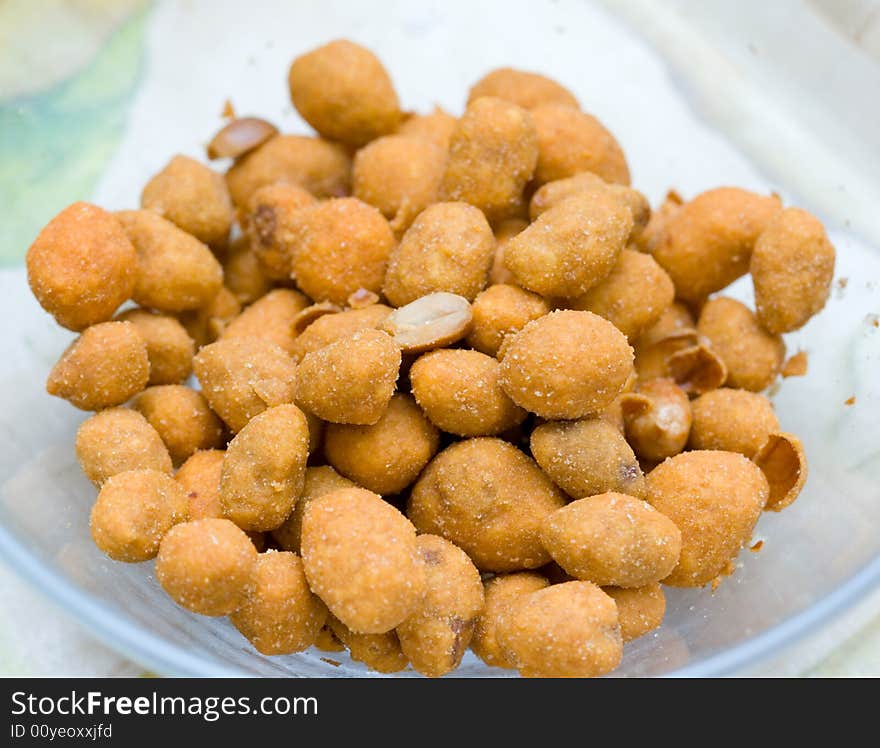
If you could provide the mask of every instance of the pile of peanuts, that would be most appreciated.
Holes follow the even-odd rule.
[[[782,334],[802,327],[827,301],[836,255],[819,220],[773,196],[722,186],[685,201],[672,191],[655,211],[632,186],[625,154],[612,134],[561,85],[536,73],[498,68],[473,85],[463,115],[405,113],[383,66],[371,52],[349,41],[334,41],[296,58],[288,72],[292,104],[318,135],[284,135],[260,118],[233,119],[209,142],[207,155],[231,163],[223,175],[188,157],[176,156],[143,188],[140,209],[110,213],[84,202],[67,207],[42,230],[27,254],[28,280],[38,301],[62,326],[80,333],[48,375],[47,391],[92,414],[78,429],[75,453],[99,492],[90,517],[93,542],[112,559],[124,562],[155,560],[156,579],[176,603],[197,614],[228,617],[259,652],[278,656],[312,647],[341,652],[385,674],[411,667],[430,677],[452,672],[469,646],[485,663],[532,676],[600,676],[619,665],[624,643],[658,628],[665,612],[663,587],[713,587],[731,573],[763,510],[780,511],[796,499],[808,473],[801,441],[783,430],[764,391],[781,375],[805,374],[805,355],[787,358]],[[717,293],[748,272],[754,281],[756,309]]]

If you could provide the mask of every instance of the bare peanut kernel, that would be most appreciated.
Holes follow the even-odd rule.
[[[265,120],[254,117],[241,117],[232,120],[217,132],[206,147],[206,152],[209,159],[230,158],[238,158],[248,153],[261,145],[278,133],[277,128]]]
[[[621,399],[626,439],[640,458],[654,462],[658,462],[681,452],[687,444],[692,422],[691,406],[687,393],[670,379],[655,379],[640,384],[636,392],[624,394]]]
[[[448,346],[465,337],[472,330],[473,314],[471,306],[467,299],[452,293],[440,292],[429,294],[393,311],[381,324],[380,328],[390,335],[404,352],[411,354]]]

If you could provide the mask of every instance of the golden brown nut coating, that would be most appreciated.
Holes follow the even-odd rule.
[[[470,303],[462,296],[446,292],[434,292],[421,297],[391,312],[380,324],[380,328],[391,336],[404,353],[413,354],[448,346],[466,337],[472,326],[473,316]]]
[[[512,445],[499,439],[483,437],[455,443],[438,454],[425,469],[413,488],[406,512],[420,532],[440,535],[461,547],[481,570],[501,572],[537,568],[551,559],[539,542],[538,533],[543,517],[565,504],[565,498],[532,460]]]
[[[419,535],[416,542],[419,556],[426,570],[426,594],[414,612],[396,628],[402,650],[417,671],[429,677],[439,677],[457,668],[473,636],[477,617],[483,608],[484,592],[479,572],[464,552],[444,538],[434,535]]]
[[[314,137],[295,135],[277,135],[234,163],[226,174],[227,185],[234,203],[238,206],[245,206],[251,195],[259,188],[269,184],[284,182],[300,186],[318,198],[337,197],[349,194],[351,162],[345,147]]]
[[[140,305],[168,312],[180,312],[203,307],[212,301],[222,287],[223,273],[222,268],[207,246],[157,214],[146,210],[129,210],[116,214],[136,250],[138,258],[138,275],[132,298]]]
[[[377,292],[381,290],[388,260],[394,245],[394,235],[388,222],[377,209],[355,198],[340,198],[327,201],[308,211],[303,224],[303,238],[301,248],[293,257],[293,275],[302,291],[316,301],[328,300],[342,305],[352,293],[360,289]]]
[[[88,327],[64,352],[49,374],[45,388],[49,394],[65,399],[78,408],[96,411],[122,404],[146,387],[149,376],[149,362],[145,340],[131,322],[105,322]]]
[[[295,184],[280,182],[266,185],[254,191],[248,200],[244,213],[244,233],[265,274],[272,280],[286,280],[290,277],[293,257],[302,244],[304,221],[307,209],[317,204],[316,198],[304,188]]]
[[[206,148],[206,153],[209,159],[228,158],[238,158],[248,153],[261,145],[278,133],[277,128],[265,120],[254,117],[240,117],[232,120],[219,130],[208,144]]]
[[[617,606],[622,638],[624,643],[644,635],[656,629],[661,625],[666,609],[666,602],[662,587],[659,583],[654,583],[638,588],[627,588],[612,587],[602,588],[604,592],[614,600]]]
[[[91,535],[97,547],[115,561],[140,562],[156,557],[162,539],[173,526],[187,519],[187,500],[183,489],[167,473],[149,469],[139,469],[118,473],[105,481],[92,509],[90,520]]]
[[[596,677],[608,673],[618,665],[622,656],[622,641],[616,606],[613,600],[598,587],[590,582],[576,581],[556,585],[515,598],[499,618],[496,637],[522,676],[528,677]]]
[[[781,432],[773,432],[754,457],[754,461],[764,474],[769,486],[769,496],[764,510],[778,512],[793,503],[799,495],[806,481],[808,472],[805,452],[801,440],[793,434]]]
[[[251,643],[260,653],[268,655],[288,654],[304,650],[314,643],[327,618],[327,608],[309,589],[301,560],[296,554],[285,552],[270,552],[260,554],[253,568],[251,584],[240,607],[230,615],[230,621]]]
[[[398,494],[413,482],[435,453],[439,443],[439,431],[425,416],[411,395],[397,392],[392,398],[378,422],[370,426],[343,424],[327,424],[324,451],[328,461],[343,475],[369,490],[382,495]]]
[[[148,382],[150,385],[177,384],[184,381],[192,372],[192,362],[195,344],[181,323],[175,318],[143,309],[128,309],[116,316],[115,320],[132,322],[146,343],[150,369]]]
[[[550,312],[550,307],[544,299],[537,295],[513,285],[499,284],[491,286],[480,293],[472,303],[473,327],[467,338],[467,343],[475,349],[491,356],[496,356],[506,336],[518,332],[531,321],[539,318]]]
[[[111,476],[128,470],[151,469],[168,474],[172,472],[171,457],[159,434],[140,413],[123,408],[112,408],[99,412],[82,422],[77,431],[75,447],[78,461],[85,475],[98,487]]]
[[[440,200],[467,202],[483,211],[488,219],[494,222],[517,214],[522,206],[524,188],[533,175],[538,158],[538,142],[535,126],[529,113],[515,104],[494,97],[483,97],[469,102],[465,112],[458,122],[451,138],[448,159],[440,190]]]
[[[307,354],[318,350],[336,341],[350,336],[362,330],[374,329],[393,311],[390,307],[380,304],[376,304],[360,309],[350,309],[342,312],[325,314],[315,319],[296,337],[292,345],[291,355],[299,361]]]
[[[546,578],[535,572],[516,572],[516,573],[496,575],[484,583],[484,607],[477,619],[471,645],[473,652],[488,665],[510,669],[516,667],[497,641],[496,633],[498,621],[511,601],[518,597],[547,587],[549,583]]]
[[[678,335],[685,331],[696,331],[696,320],[688,307],[681,302],[675,301],[665,309],[658,320],[641,334],[634,344],[638,356],[639,351],[646,349],[672,336]],[[689,342],[694,345],[697,339],[693,337]]]
[[[378,496],[362,488],[340,489],[315,499],[307,504],[302,527],[302,557],[310,587],[327,605],[331,612],[353,631],[361,633],[384,633],[394,628],[414,612],[425,593],[425,570],[417,552],[415,529],[405,517]]]
[[[296,336],[293,324],[298,314],[310,304],[308,298],[300,292],[290,289],[281,288],[272,290],[249,306],[224,328],[222,339],[241,338],[257,338],[266,340],[275,344],[289,354],[293,353]]]
[[[582,295],[610,274],[632,228],[631,213],[616,199],[607,195],[598,195],[594,197],[575,196],[548,210],[507,244],[504,257],[505,266],[513,273],[518,285],[542,295],[572,298]]]
[[[686,392],[670,379],[660,378],[641,383],[636,392],[624,394],[621,399],[626,439],[640,458],[650,461],[658,462],[681,452],[687,444],[692,422],[692,415],[690,401]]]
[[[727,385],[733,387],[758,392],[769,386],[778,376],[785,358],[785,344],[781,336],[770,333],[763,328],[754,313],[742,303],[727,297],[717,297],[706,303],[701,310],[697,328],[700,335],[708,339],[710,347],[723,361],[727,369]]]
[[[419,214],[436,200],[446,164],[446,151],[429,141],[421,138],[402,135],[391,135],[377,139],[358,151],[354,159],[352,176],[354,196],[379,209],[388,220],[397,235],[402,234]]]
[[[403,306],[432,292],[446,292],[458,294],[471,301],[485,287],[495,250],[495,240],[486,218],[477,208],[462,202],[434,204],[420,213],[391,254],[382,292],[394,306]]]
[[[514,402],[531,412],[548,419],[575,419],[599,412],[613,401],[622,390],[633,368],[633,353],[624,336],[611,323],[589,312],[571,311],[556,311],[530,323],[517,334],[508,338],[502,351],[501,385]]]
[[[754,284],[758,318],[766,329],[773,333],[783,333],[798,329],[823,308],[827,300],[834,272],[835,250],[828,238],[821,222],[804,210],[792,207],[779,212],[766,226],[755,244],[750,266]]]
[[[165,167],[148,181],[141,194],[141,208],[157,213],[200,241],[214,247],[221,247],[226,244],[234,216],[232,202],[223,176],[191,158],[176,154]]]
[[[594,117],[569,106],[557,104],[544,104],[531,110],[538,137],[539,155],[534,179],[540,185],[586,172],[595,173],[607,182],[630,185],[630,175],[624,153],[614,136]]]
[[[676,566],[681,548],[681,533],[673,522],[644,501],[619,493],[610,492],[575,501],[545,517],[541,531],[541,541],[556,562],[571,576],[604,586],[639,587],[666,578]]]
[[[388,674],[405,670],[409,662],[406,656],[402,651],[397,633],[393,630],[385,633],[375,634],[354,633],[335,617],[331,615],[328,621],[328,626],[337,639],[348,649],[351,658],[356,661],[362,662],[375,671]]]
[[[198,450],[220,448],[224,443],[224,428],[221,421],[210,408],[202,393],[181,385],[162,385],[147,388],[134,399],[133,407],[140,412],[158,433],[168,450],[175,465],[180,464]]]
[[[544,104],[559,104],[579,109],[578,101],[570,91],[554,80],[538,73],[505,67],[492,70],[471,87],[468,96],[468,103],[485,96],[496,97],[513,103],[525,109],[531,109]]]
[[[268,341],[254,338],[233,338],[221,340],[202,348],[194,358],[194,372],[200,383],[202,392],[213,410],[235,432],[241,430],[248,421],[269,407],[294,401],[297,367],[293,360],[278,346]]]
[[[324,652],[340,652],[345,651],[346,647],[338,638],[330,627],[328,623],[320,630],[314,645],[317,650]],[[333,619],[332,615],[328,615],[328,620]],[[372,635],[360,635],[363,636],[374,636]]]
[[[511,218],[500,222],[496,225],[494,230],[496,242],[496,248],[492,266],[489,275],[489,285],[504,284],[517,285],[517,281],[504,262],[504,257],[508,242],[528,227],[529,222],[521,218]]]
[[[400,349],[388,334],[377,330],[361,330],[353,335],[336,341],[304,356],[297,371],[296,401],[308,411],[328,422],[367,425],[377,424],[393,395],[401,361]]]
[[[358,487],[355,483],[339,474],[330,466],[306,467],[303,490],[297,498],[294,508],[286,520],[277,528],[271,531],[273,539],[285,550],[299,553],[301,545],[302,521],[306,506],[311,500],[340,489]]]
[[[661,238],[669,221],[680,209],[683,203],[682,197],[674,190],[669,190],[660,206],[655,210],[651,212],[647,225],[633,238],[637,249],[652,254]]]
[[[700,302],[714,292],[722,289],[747,272],[752,251],[757,238],[781,207],[779,197],[759,195],[739,188],[723,187],[704,192],[685,204],[669,218],[653,251],[653,256],[669,275],[674,283],[677,297],[685,301]]]
[[[432,422],[443,431],[461,436],[490,436],[499,434],[521,423],[528,414],[510,399],[499,384],[500,366],[496,359],[477,351],[458,349],[441,349],[423,355],[411,366],[410,375],[413,395],[421,408]]]
[[[534,194],[530,202],[529,211],[531,220],[536,220],[540,215],[569,197],[579,195],[594,196],[600,194],[607,194],[619,200],[630,210],[633,220],[633,228],[628,241],[638,243],[641,233],[645,228],[651,216],[650,206],[646,197],[639,191],[624,185],[607,182],[593,172],[584,172],[567,178],[549,182],[540,187]]]
[[[681,587],[701,587],[716,578],[749,540],[755,525],[768,498],[769,490],[767,481],[759,468],[741,454],[722,451],[694,451],[683,453],[667,460],[656,467],[648,475],[648,497],[651,504],[675,523],[682,532],[682,546],[679,562],[674,571],[662,581],[665,585]]]
[[[58,324],[71,330],[80,331],[91,325],[109,320],[117,309],[134,291],[137,275],[137,256],[133,246],[116,218],[99,207],[83,202],[76,202],[63,210],[44,227],[27,252],[26,263],[30,288],[42,307],[53,316]]]
[[[457,118],[447,112],[438,106],[435,106],[432,112],[428,114],[411,116],[402,123],[398,129],[397,134],[420,138],[431,142],[445,152],[448,151],[450,141],[457,124]]]
[[[189,510],[188,515],[191,520],[213,517],[218,519],[224,516],[219,494],[219,487],[223,461],[225,456],[225,450],[213,449],[199,451],[190,456],[177,471],[174,477],[181,485],[187,493]]]
[[[665,310],[672,304],[675,292],[671,279],[651,256],[634,250],[622,249],[610,274],[584,294],[568,304],[573,309],[590,311],[609,320],[632,341],[659,320]]]
[[[249,305],[264,295],[271,289],[272,285],[263,268],[261,263],[246,237],[242,236],[231,243],[223,262],[224,278],[224,284],[232,293],[241,305]]]
[[[693,418],[689,443],[690,449],[705,450],[721,450],[740,453],[749,458],[753,458],[772,433],[779,430],[779,423],[770,400],[762,395],[744,390],[724,388],[702,394],[691,403]]]
[[[635,455],[619,430],[601,418],[573,421],[546,422],[533,430],[530,441],[532,455],[547,475],[565,492],[576,499],[612,491],[616,491],[639,497],[644,493],[645,480]]]
[[[269,408],[250,420],[228,445],[223,465],[219,490],[224,516],[243,529],[253,531],[272,530],[281,525],[290,514],[303,487],[309,440],[308,425],[304,414],[294,404],[284,404]]]
[[[360,146],[380,136],[394,131],[402,118],[397,96],[389,76],[379,59],[369,50],[348,40],[341,39],[332,41],[296,58],[291,65],[288,80],[292,102],[302,117],[324,137],[354,146]]]
[[[177,317],[199,349],[216,340],[221,335],[227,324],[241,312],[241,304],[229,289],[224,286],[207,306],[200,309],[182,313]]]
[[[247,534],[227,519],[207,518],[178,524],[166,534],[160,545],[155,567],[156,578],[167,594],[179,605],[193,612],[209,616],[221,616],[233,613],[246,600],[253,583],[253,570],[258,558],[258,553]]]

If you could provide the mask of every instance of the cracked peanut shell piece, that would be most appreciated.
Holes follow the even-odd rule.
[[[468,95],[468,103],[485,96],[495,97],[515,104],[525,109],[531,109],[544,104],[560,104],[579,109],[578,101],[570,91],[556,81],[538,73],[506,67],[490,71],[472,86]]]
[[[138,260],[134,247],[116,217],[96,206],[85,202],[76,202],[57,214],[41,231],[27,252],[26,259],[28,282],[34,295],[44,310],[53,316],[58,324],[70,330],[78,331],[110,319],[118,307],[132,295],[138,275]]]
[[[343,475],[365,488],[381,495],[389,495],[401,492],[413,482],[438,449],[440,432],[427,418],[411,395],[404,393],[395,393],[378,422],[372,425],[327,424],[324,451],[328,462]]]
[[[339,474],[330,466],[306,467],[303,489],[297,498],[293,509],[285,521],[278,527],[271,531],[272,537],[279,545],[284,550],[300,553],[301,547],[302,522],[305,509],[309,502],[316,498],[343,488],[358,488],[357,484]]]
[[[644,330],[648,329],[661,318],[664,311],[673,303],[674,289],[672,282],[664,271],[650,255],[624,248],[620,253],[616,263],[609,275],[595,285],[583,295],[564,304],[573,309],[590,311],[610,321],[631,341],[636,340]]]
[[[514,285],[495,284],[478,294],[471,307],[473,315],[473,326],[466,342],[475,349],[490,356],[496,356],[506,336],[518,332],[531,321],[539,318],[550,312],[550,307],[546,301],[538,295],[524,290]]]
[[[256,190],[249,198],[243,212],[243,232],[264,274],[271,280],[284,281],[290,278],[295,254],[302,247],[304,223],[308,210],[318,204],[318,200],[303,187],[285,182],[267,184]]]
[[[556,562],[571,576],[603,586],[638,587],[664,579],[676,567],[681,547],[681,533],[673,522],[646,502],[624,494],[610,492],[575,501],[545,517],[541,528],[541,541]]]
[[[292,402],[294,398],[297,370],[297,365],[282,349],[269,341],[251,338],[234,338],[220,340],[202,348],[194,358],[194,372],[200,383],[202,392],[214,412],[235,432],[240,431],[250,419],[272,406]]]
[[[328,422],[369,425],[377,423],[385,411],[394,392],[402,357],[400,349],[389,335],[381,331],[368,329],[334,342],[304,356],[298,367],[296,390],[296,402],[313,414]]]
[[[188,504],[188,516],[190,520],[209,518],[221,518],[223,514],[219,493],[220,480],[225,451],[218,449],[196,451],[180,467],[174,475],[175,480],[183,487],[187,494]]]
[[[834,273],[835,251],[820,221],[802,209],[791,207],[781,211],[766,226],[756,241],[750,265],[755,291],[757,315],[763,326],[772,333],[785,333],[798,329],[823,308],[828,298]]]
[[[553,482],[570,496],[576,499],[612,491],[640,497],[645,493],[645,479],[635,454],[617,427],[600,418],[573,421],[552,421],[539,425],[533,430],[530,440],[531,453],[536,461]]]
[[[178,605],[193,612],[208,616],[222,616],[231,614],[244,603],[253,584],[253,570],[258,558],[258,552],[247,534],[227,519],[205,518],[175,525],[165,536],[160,544],[155,567],[156,577],[163,589]]]
[[[477,618],[483,607],[484,595],[480,574],[468,556],[458,547],[441,537],[434,535],[419,535],[416,540],[418,553],[426,572],[426,593],[416,610],[396,628],[402,651],[419,673],[431,677],[439,677],[457,668],[472,638]]]
[[[670,379],[660,378],[641,383],[635,392],[622,394],[621,403],[626,438],[636,455],[645,460],[658,462],[681,452],[687,444],[692,422],[691,404],[686,392]]]
[[[361,146],[381,136],[396,130],[402,118],[397,96],[390,78],[382,64],[372,52],[349,40],[339,39],[327,43],[296,58],[290,67],[288,81],[292,103],[302,117],[319,133],[328,139],[354,146]]]
[[[506,339],[502,352],[500,384],[510,398],[521,407],[544,418],[553,419],[577,419],[600,412],[613,401],[623,389],[633,369],[633,352],[624,335],[606,320],[591,312],[555,311],[530,323],[517,334]]]
[[[508,605],[499,618],[496,636],[509,658],[524,677],[595,677],[603,675],[617,667],[622,656],[622,640],[616,605],[613,600],[598,587],[590,582],[574,581],[556,585],[517,597]]]
[[[651,212],[649,220],[641,232],[634,236],[634,242],[637,249],[652,255],[662,236],[668,222],[680,209],[683,203],[681,196],[674,190],[669,190],[660,206]]]
[[[255,338],[264,339],[277,345],[288,354],[293,353],[296,336],[293,323],[299,313],[310,305],[308,298],[301,293],[292,289],[278,288],[269,292],[246,308],[225,326],[221,337],[225,339],[238,338]]]
[[[484,583],[484,606],[477,619],[471,645],[473,652],[488,665],[509,669],[516,667],[498,642],[496,634],[498,621],[508,605],[518,597],[548,587],[549,583],[545,577],[535,572],[517,572],[495,575]]]
[[[724,288],[748,271],[753,248],[758,237],[772,219],[782,208],[778,197],[761,195],[738,188],[722,187],[704,192],[685,204],[670,217],[663,227],[653,249],[653,257],[669,275],[675,285],[676,297],[684,301],[700,303],[711,294]]]
[[[174,464],[179,465],[197,451],[218,448],[224,445],[224,427],[222,422],[211,409],[201,392],[182,385],[160,385],[147,388],[136,396],[132,406],[142,414],[158,433],[167,448]]]
[[[392,305],[401,307],[431,293],[446,292],[462,296],[471,302],[486,285],[495,250],[494,235],[484,215],[476,208],[463,202],[445,202],[431,205],[418,216],[391,253],[382,291]]]
[[[428,140],[398,134],[381,137],[373,141],[358,151],[354,159],[352,176],[353,196],[379,209],[388,221],[397,236],[402,235],[418,215],[436,200],[446,164],[446,151]]]
[[[623,642],[627,643],[656,629],[661,625],[666,609],[666,601],[661,584],[653,583],[642,587],[634,588],[604,587],[603,591],[615,601],[618,611],[618,616]]]
[[[195,344],[181,323],[173,317],[140,308],[125,310],[115,317],[115,321],[125,321],[133,323],[146,343],[150,368],[148,384],[153,385],[179,384],[188,378],[191,373]]]
[[[85,475],[98,487],[115,474],[131,470],[150,469],[168,474],[172,473],[171,457],[159,434],[140,413],[124,408],[109,408],[93,415],[81,423],[77,431],[75,446],[78,461]]]
[[[533,223],[507,243],[504,254],[504,263],[520,286],[543,296],[573,298],[583,295],[612,272],[632,227],[631,213],[616,199],[605,194],[592,197],[577,195],[560,203],[544,213]]]
[[[268,552],[260,555],[253,567],[251,583],[240,606],[230,616],[230,621],[238,630],[262,655],[289,654],[305,650],[314,643],[328,616],[327,607],[309,589],[301,560],[296,554],[287,552]]]
[[[793,434],[778,431],[771,434],[753,458],[756,465],[760,468],[768,482],[769,488],[769,496],[764,510],[778,512],[793,503],[799,495],[806,481],[808,471],[805,451],[801,440]]]
[[[90,532],[96,546],[113,560],[131,563],[146,561],[156,556],[163,538],[172,527],[187,519],[187,500],[183,489],[167,473],[149,469],[139,469],[122,472],[108,478],[102,486],[90,516]]]
[[[778,376],[784,363],[786,348],[782,337],[765,330],[754,313],[739,301],[726,297],[716,297],[707,302],[701,310],[697,327],[698,333],[708,339],[711,350],[721,358],[727,370],[726,384],[731,387],[758,392],[767,388]]]
[[[778,431],[780,426],[771,401],[763,395],[744,390],[724,388],[702,394],[691,403],[693,418],[689,441],[689,448],[699,450],[721,450],[740,453],[751,459],[766,442],[771,433]]]
[[[293,257],[292,272],[300,289],[315,301],[329,301],[342,305],[352,293],[361,289],[376,292],[381,292],[388,262],[395,243],[394,235],[388,222],[377,209],[355,198],[338,198],[326,201],[308,211],[303,221],[302,244]]]
[[[146,210],[126,210],[116,214],[136,250],[138,258],[138,275],[132,297],[139,305],[173,313],[197,309],[205,306],[218,294],[223,282],[223,269],[208,246],[156,213]]]
[[[439,349],[423,355],[414,362],[409,373],[413,396],[432,423],[443,431],[461,436],[493,436],[511,429],[524,421],[528,414],[510,399],[499,384],[499,364],[496,359],[478,351],[459,349]]]
[[[354,632],[381,634],[392,630],[416,610],[425,593],[425,570],[417,552],[415,528],[400,512],[377,495],[363,489],[351,488],[337,490],[314,499],[306,506],[302,528],[302,557],[310,587],[325,603],[333,614]]]
[[[46,389],[49,394],[65,399],[81,410],[97,411],[123,404],[146,387],[149,377],[149,362],[145,340],[131,322],[113,322],[98,323],[88,328],[70,344],[51,370],[46,383]]]
[[[224,459],[219,490],[224,516],[243,529],[251,531],[263,531],[275,529],[285,521],[293,509],[296,498],[302,491],[309,444],[309,431],[305,415],[294,404],[284,404],[269,408],[251,419],[228,445]]]
[[[535,182],[539,185],[574,176],[584,172],[594,173],[607,182],[630,185],[630,173],[623,150],[615,138],[594,116],[562,104],[544,104],[531,110],[538,138],[539,155],[535,173]]]
[[[409,663],[408,659],[401,649],[400,641],[395,630],[377,634],[354,633],[345,625],[331,614],[327,624],[332,633],[344,646],[348,651],[351,659],[363,663],[376,672],[387,674],[399,672],[405,670]]]
[[[191,158],[176,154],[167,165],[147,182],[141,194],[141,208],[155,212],[170,221],[183,231],[211,247],[222,247],[226,245],[234,217],[233,205],[223,176]]]
[[[719,576],[750,539],[756,523],[768,499],[769,489],[766,478],[757,466],[741,454],[723,451],[706,450],[682,453],[663,462],[648,474],[648,499],[651,504],[675,523],[682,532],[682,546],[678,564],[669,576],[662,580],[664,584],[677,587],[701,587]]]
[[[458,442],[440,452],[427,466],[411,491],[406,512],[420,532],[440,535],[454,543],[467,553],[481,571],[507,572],[540,567],[551,559],[539,540],[539,529],[544,516],[565,504],[565,497],[529,457],[512,445],[497,438],[481,437]]]

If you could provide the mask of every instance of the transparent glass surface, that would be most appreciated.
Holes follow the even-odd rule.
[[[329,38],[348,35],[371,46],[388,64],[406,106],[425,111],[436,102],[460,112],[467,86],[490,68],[505,64],[543,71],[560,79],[618,135],[628,155],[636,183],[656,205],[669,186],[688,196],[721,183],[779,192],[787,202],[807,205],[825,220],[838,250],[837,278],[848,282],[836,286],[825,312],[786,340],[790,351],[808,351],[809,376],[785,380],[772,396],[783,427],[803,437],[811,471],[803,496],[789,509],[762,517],[754,538],[765,540],[760,553],[742,552],[736,573],[716,590],[668,590],[668,612],[661,630],[629,645],[619,675],[727,674],[771,656],[856,603],[880,582],[880,332],[875,323],[880,307],[880,252],[847,228],[847,216],[830,203],[805,199],[796,177],[733,144],[726,125],[706,116],[690,99],[687,79],[623,20],[601,7],[575,2],[545,3],[537,16],[534,3],[451,3],[428,10],[404,3],[389,3],[389,12],[378,17],[367,3],[326,2],[304,14],[302,3],[253,3],[242,22],[241,3],[160,4],[146,20],[144,59],[120,141],[95,190],[93,200],[111,208],[136,206],[141,185],[176,151],[196,156],[220,122],[222,103],[228,96],[241,114],[262,114],[289,131],[303,131],[286,98],[285,67],[296,53]],[[155,581],[152,564],[128,565],[111,562],[96,550],[88,534],[88,514],[96,492],[77,467],[73,446],[75,430],[85,415],[43,392],[44,376],[72,336],[56,328],[28,294],[24,270],[13,263],[0,271],[0,313],[4,330],[0,344],[0,553],[9,564],[86,625],[97,637],[160,673],[186,675],[364,676],[368,673],[341,653],[262,658],[226,621],[193,616],[169,601]],[[510,675],[484,666],[469,653],[456,676]],[[749,301],[751,282],[743,278],[730,292]],[[181,85],[180,64],[187,60],[187,85]],[[755,130],[761,119],[739,123]]]

